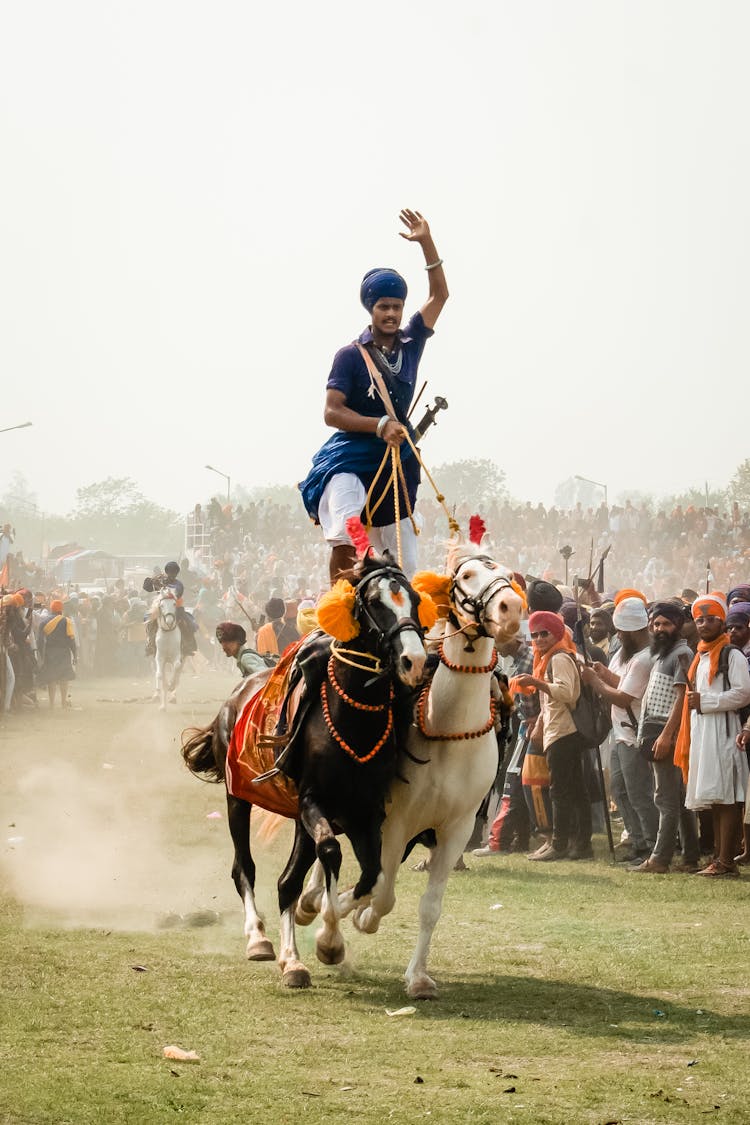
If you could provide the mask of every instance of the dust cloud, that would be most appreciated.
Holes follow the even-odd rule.
[[[0,733],[5,779],[0,802],[4,828],[0,873],[5,888],[23,907],[25,924],[143,930],[181,924],[194,912],[215,912],[241,935],[241,906],[230,877],[232,848],[227,827],[223,786],[203,784],[187,772],[180,753],[180,731],[189,724],[205,725],[219,708],[221,684],[213,684],[217,701],[206,701],[206,684],[193,688],[192,695],[203,697],[193,704],[182,702],[162,716],[151,703],[114,703],[111,695],[132,696],[134,685],[111,680],[73,685],[74,711],[49,713],[44,700],[38,711],[7,717]],[[254,846],[258,871],[258,904],[266,915],[276,913],[275,881],[281,866],[263,855],[262,845]]]

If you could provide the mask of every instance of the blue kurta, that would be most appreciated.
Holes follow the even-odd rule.
[[[335,474],[348,472],[356,474],[368,490],[382,461],[385,450],[384,442],[373,433],[353,433],[337,430],[316,453],[308,476],[299,485],[305,507],[312,519],[318,524],[318,506],[326,484]],[[366,347],[372,344],[372,334],[368,327],[356,342],[341,349],[336,354],[326,387],[344,393],[347,407],[363,416],[381,418],[386,411],[377,390],[372,396],[370,376],[363,358],[357,346],[357,342]],[[406,420],[415,390],[419,365],[426,341],[434,333],[424,325],[421,313],[417,312],[399,335],[399,345],[402,350],[402,365],[398,374],[383,374],[397,417],[408,429],[413,439],[413,429]],[[405,442],[400,449],[409,503],[413,509],[420,479],[419,465],[410,447]],[[393,490],[389,489],[387,495],[373,516],[374,526],[385,526],[393,523],[395,518]],[[400,499],[402,518],[406,511],[406,501],[401,488]],[[387,467],[381,476],[383,485],[388,479],[390,471]],[[380,485],[372,501],[379,499]]]

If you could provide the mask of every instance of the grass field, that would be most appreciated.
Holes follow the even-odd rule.
[[[301,993],[282,990],[276,965],[245,962],[240,905],[229,877],[231,853],[221,788],[203,785],[184,771],[177,746],[181,727],[209,718],[232,679],[212,673],[185,681],[180,704],[164,717],[144,701],[149,685],[115,680],[75,684],[72,712],[9,717],[0,729],[3,768],[0,903],[1,1012],[0,1121],[7,1123],[296,1122],[485,1122],[554,1123],[749,1122],[747,1085],[750,1024],[748,956],[750,879],[715,883],[685,876],[638,877],[608,866],[601,840],[595,864],[530,865],[522,856],[470,861],[471,871],[452,877],[430,961],[441,995],[405,1017],[386,1014],[407,1004],[400,979],[415,939],[417,902],[426,876],[403,869],[396,909],[374,938],[357,934],[347,923],[348,961],[334,971],[315,962],[312,929],[300,931],[300,949],[313,975],[314,988]],[[291,837],[286,828],[268,849],[257,848],[260,902],[277,946],[274,886]],[[174,1063],[161,1055],[167,1043],[198,1051],[200,1063]],[[218,913],[217,924],[196,927],[187,916],[200,910]]]

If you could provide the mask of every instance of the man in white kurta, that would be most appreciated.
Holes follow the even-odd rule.
[[[726,649],[717,656],[725,626],[726,608],[720,595],[707,595],[693,603],[692,613],[700,639],[697,663],[693,668],[692,687],[687,694],[690,717],[690,742],[688,775],[685,805],[692,810],[714,808],[718,858],[699,875],[739,875],[734,859],[737,840],[741,832],[742,809],[748,778],[747,756],[738,747],[736,741],[741,726],[738,710],[750,703],[750,674],[744,653],[733,648]]]

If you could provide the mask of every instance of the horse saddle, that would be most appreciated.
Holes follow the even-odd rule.
[[[260,688],[247,702],[235,721],[227,756],[227,786],[231,794],[270,811],[289,817],[296,817],[298,811],[296,786],[290,773],[298,734],[311,705],[318,695],[330,652],[331,638],[319,630],[287,648]]]

